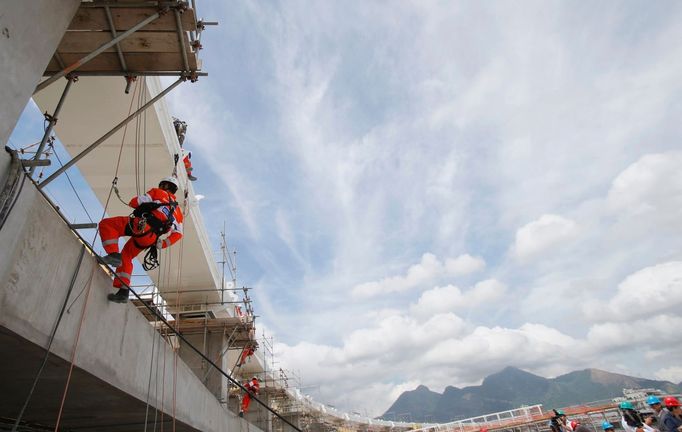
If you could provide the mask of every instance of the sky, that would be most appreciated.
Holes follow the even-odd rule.
[[[181,86],[166,98],[172,114],[189,123],[185,147],[192,151],[201,209],[216,250],[224,222],[230,247],[237,250],[238,284],[250,287],[260,331],[272,337],[276,363],[299,377],[304,392],[327,405],[372,416],[382,415],[402,392],[424,385],[439,393],[447,386],[473,385],[509,365],[547,377],[590,367],[647,378],[682,381],[682,315],[682,175],[682,102],[682,4],[674,1],[487,1],[220,2],[198,1],[198,16],[221,23],[203,32],[201,58],[208,77]]]

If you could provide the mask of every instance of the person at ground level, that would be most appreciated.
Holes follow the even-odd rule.
[[[655,432],[653,428],[645,424],[645,423],[642,417],[630,401],[623,401],[618,405],[622,415],[621,420],[621,425],[626,432]]]
[[[571,425],[572,430],[575,432],[594,432],[593,429],[583,425],[578,421],[571,421],[570,425]]]
[[[259,394],[260,384],[258,378],[254,376],[251,380],[246,382],[244,385],[247,391],[243,394],[239,415],[242,418],[248,410],[251,400],[251,396]]]
[[[116,268],[116,277],[113,282],[113,286],[119,289],[117,293],[108,295],[109,300],[121,303],[127,302],[129,293],[128,288],[133,268],[132,260],[142,251],[148,248],[154,247],[161,249],[169,247],[182,238],[183,228],[183,215],[174,195],[178,188],[178,180],[173,177],[166,177],[160,181],[158,187],[150,189],[146,194],[134,197],[128,204],[135,210],[130,216],[122,216],[103,219],[99,224],[99,231],[103,247],[108,254],[100,259],[106,264]],[[119,238],[124,236],[130,237],[124,246],[119,253]]]
[[[655,432],[659,432],[658,419],[655,413],[656,412],[648,412],[644,413],[640,413],[644,422],[644,424],[650,428]]]
[[[664,411],[661,401],[658,397],[652,395],[647,397],[646,402],[651,408],[654,412],[658,420],[660,420],[661,416],[663,415]]]
[[[660,425],[661,432],[682,432],[682,405],[677,398],[671,396],[664,398],[664,404],[666,408],[666,412],[661,416]]]
[[[567,418],[563,410],[557,409],[553,409],[554,415],[551,419],[549,425],[552,432],[570,432],[570,426],[567,425]]]

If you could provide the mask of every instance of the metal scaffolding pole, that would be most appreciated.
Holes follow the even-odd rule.
[[[183,65],[186,72],[190,70],[189,65],[185,44],[184,37],[181,20],[180,13],[177,8],[174,10],[177,32],[178,38],[183,61]]]
[[[84,64],[88,62],[107,49],[114,45],[161,16],[161,14],[166,12],[169,9],[166,7],[165,9],[150,16],[128,30],[102,45],[84,57],[42,82],[38,84],[33,94],[34,95],[61,77],[75,70]]]
[[[52,115],[45,114],[46,118],[49,122],[38,148],[33,159],[38,161],[43,151],[55,125],[57,123],[58,117],[72,83],[76,81],[77,77],[69,75],[67,77],[67,82],[56,107]],[[29,171],[29,175],[33,175],[36,167],[32,166]]]
[[[37,186],[42,189],[44,187],[90,152],[128,123],[134,119],[140,114],[176,87],[186,79],[182,76],[172,84],[141,107],[88,147],[59,169]]]
[[[105,12],[112,36],[115,39],[117,36],[117,34],[109,6],[104,6]],[[127,67],[121,48],[118,42],[114,44],[118,55],[119,61],[123,70],[127,72]]]

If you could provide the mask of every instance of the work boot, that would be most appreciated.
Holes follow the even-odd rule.
[[[188,179],[191,181],[196,181],[198,178],[190,174],[188,174]]]
[[[244,417],[244,415],[243,411],[240,411],[238,415],[240,416],[238,417]]]
[[[127,303],[129,296],[129,291],[130,290],[121,288],[115,294],[111,293],[107,296],[108,300],[117,303]]]
[[[121,253],[111,253],[103,257],[101,257],[101,261],[107,265],[111,266],[111,267],[115,268],[119,267],[122,263],[122,258]]]

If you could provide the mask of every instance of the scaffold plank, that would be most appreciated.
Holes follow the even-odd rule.
[[[184,70],[182,58],[176,53],[125,53],[128,70],[144,72],[147,71],[180,71]],[[109,53],[103,53],[94,58],[89,62],[81,66],[78,70],[91,72],[91,71],[114,72],[120,71],[121,69],[118,57],[114,51]],[[70,64],[80,59],[83,54],[60,53],[64,62]],[[49,74],[57,72],[61,69],[53,58],[49,64],[45,74]],[[197,57],[193,54],[188,56],[190,70],[197,70],[198,66]]]
[[[160,32],[138,31],[120,42],[119,45],[124,54],[135,52],[153,53],[157,52],[170,53],[180,53],[177,32]],[[66,54],[75,53],[87,54],[93,51],[113,38],[109,33],[98,31],[84,31],[72,32],[70,31],[65,33],[56,51],[62,56]],[[183,32],[188,55],[192,55],[187,34]],[[112,46],[103,52],[108,53],[116,52],[116,48]]]
[[[90,7],[80,7],[69,26],[68,30],[91,30],[110,31],[104,8]],[[110,8],[116,31],[125,31],[141,21],[157,12],[156,8],[135,8],[118,7],[114,8]],[[175,19],[172,13],[167,13],[144,27],[144,31],[172,31],[176,30],[176,26]],[[188,31],[197,31],[194,10],[188,9],[181,14],[181,21],[183,30]]]

